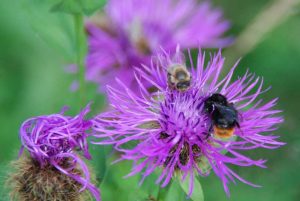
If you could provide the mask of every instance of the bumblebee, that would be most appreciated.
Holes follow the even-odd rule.
[[[204,108],[205,112],[209,115],[211,119],[212,125],[210,130],[213,131],[214,135],[215,135],[222,138],[227,138],[232,136],[234,132],[236,127],[240,128],[239,122],[238,113],[233,104],[228,102],[226,97],[218,93],[214,93],[216,94],[213,94],[204,101]]]
[[[176,65],[168,68],[168,72],[167,76],[168,80],[168,85],[173,89],[175,89],[182,92],[186,91],[190,86],[191,82],[191,75],[190,73],[185,66],[181,65]]]

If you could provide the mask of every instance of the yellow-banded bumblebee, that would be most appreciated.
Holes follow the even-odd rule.
[[[171,88],[180,91],[185,91],[190,87],[191,81],[191,75],[190,73],[184,65],[176,65],[168,68],[168,76],[167,74],[168,79],[168,83]]]
[[[216,136],[223,138],[227,138],[232,136],[235,130],[235,127],[240,127],[239,122],[238,113],[233,104],[228,102],[226,97],[218,93],[214,93],[216,94],[213,94],[204,101],[204,108],[206,113],[209,114],[212,122],[212,127],[211,129]]]

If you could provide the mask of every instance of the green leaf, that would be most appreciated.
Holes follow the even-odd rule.
[[[172,180],[168,186],[164,188],[166,192],[162,192],[158,198],[159,201],[173,201],[177,200],[184,201],[188,200],[186,194],[185,196],[185,192],[183,192],[180,186],[178,181],[175,179],[176,180]]]
[[[202,187],[198,179],[194,177],[194,189],[192,194],[190,198],[194,201],[204,201],[204,196],[203,192]],[[189,194],[190,184],[190,179],[189,174],[185,179],[183,182],[180,178],[180,176],[177,177],[180,185],[183,190],[187,195]]]
[[[147,186],[143,187],[139,185],[141,175],[138,174],[127,178],[123,177],[130,172],[132,165],[130,161],[123,161],[113,165],[110,163],[115,160],[119,158],[115,155],[113,156],[107,161],[109,165],[106,172],[105,176],[100,185],[102,196],[102,200],[109,200],[126,201],[130,200],[131,201],[146,201],[150,196],[149,192],[151,191],[151,197],[155,197],[156,191],[159,189],[153,189],[149,191]],[[150,182],[150,185],[152,185],[151,183],[156,178],[154,177],[149,180],[150,181],[145,180],[145,182]]]
[[[160,186],[155,183],[155,182],[157,179],[157,175],[155,174],[150,174],[144,181],[140,187],[141,190],[147,193],[147,198],[156,198],[159,193],[161,189]],[[139,179],[142,179],[142,175],[140,175]]]
[[[99,9],[105,5],[106,0],[60,0],[58,3],[54,4],[54,5],[51,10],[54,11],[70,13],[75,14],[81,14],[90,15],[96,11],[98,9]],[[51,0],[54,1],[58,1],[56,0]]]

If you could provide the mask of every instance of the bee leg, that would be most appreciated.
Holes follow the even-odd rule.
[[[242,135],[244,134],[241,128],[239,123],[236,121],[235,124],[237,128],[238,128]]]
[[[209,140],[207,139],[213,135],[209,132],[209,134],[208,132],[205,138],[205,140]]]
[[[236,121],[235,120],[235,125],[239,128],[240,128],[240,124]]]
[[[210,136],[211,138],[213,130],[213,126],[211,123],[209,130],[208,128],[208,132],[203,134],[205,134],[205,140],[207,140]]]
[[[214,129],[213,128],[213,124],[211,124],[208,132],[211,134],[212,132],[213,134]]]

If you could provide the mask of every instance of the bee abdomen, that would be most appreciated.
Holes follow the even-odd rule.
[[[232,136],[235,130],[234,127],[230,128],[221,128],[217,126],[215,126],[213,127],[214,135],[215,135],[222,138],[228,138]]]

